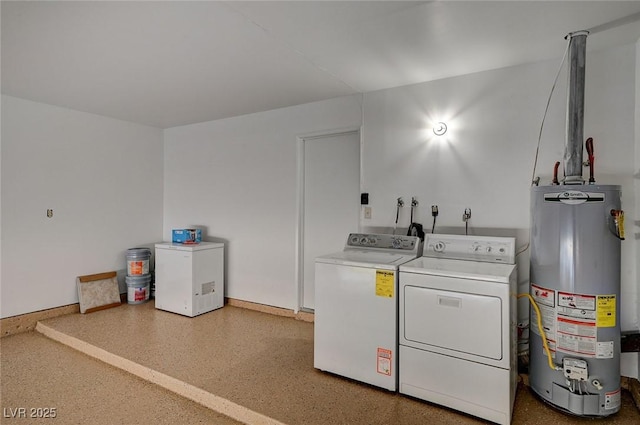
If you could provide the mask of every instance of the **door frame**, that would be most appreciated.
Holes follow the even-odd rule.
[[[358,133],[360,138],[359,161],[360,161],[359,180],[360,191],[362,188],[362,130],[361,126],[352,126],[343,128],[302,134],[297,136],[297,191],[296,214],[297,217],[295,250],[296,254],[295,269],[295,292],[296,300],[294,312],[296,314],[301,311],[306,312],[313,312],[313,310],[303,308],[304,300],[304,235],[304,216],[305,212],[304,207],[305,185],[305,143],[308,141],[354,133]],[[358,222],[358,231],[362,225]]]

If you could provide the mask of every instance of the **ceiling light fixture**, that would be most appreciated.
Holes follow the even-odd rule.
[[[447,125],[443,122],[439,122],[434,126],[433,131],[436,136],[441,136],[445,134],[447,130]]]

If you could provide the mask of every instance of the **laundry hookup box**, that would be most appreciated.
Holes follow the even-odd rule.
[[[196,244],[202,242],[202,234],[201,229],[172,229],[172,243],[191,244]]]

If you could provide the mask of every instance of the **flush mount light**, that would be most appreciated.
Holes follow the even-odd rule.
[[[447,125],[443,122],[439,122],[434,126],[433,131],[436,136],[441,136],[445,134],[447,130]]]

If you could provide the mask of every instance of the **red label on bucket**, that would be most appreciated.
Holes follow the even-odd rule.
[[[146,300],[146,287],[142,287],[144,288],[136,288],[134,294],[134,300],[137,301],[142,301]]]

